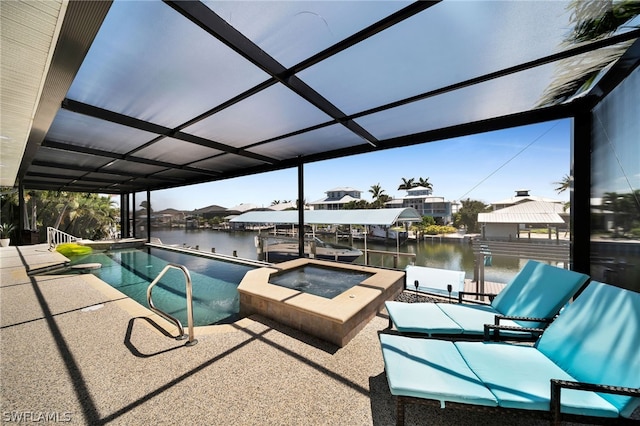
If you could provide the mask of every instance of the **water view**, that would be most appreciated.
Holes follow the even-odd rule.
[[[153,238],[158,238],[165,244],[183,245],[209,252],[214,248],[216,253],[231,255],[235,254],[239,257],[250,259],[257,259],[257,252],[254,238],[258,232],[230,232],[207,230],[164,229],[160,230],[154,229],[152,233]],[[415,253],[415,258],[404,256],[400,256],[398,260],[398,268],[403,269],[409,264],[438,268],[465,271],[466,279],[472,279],[474,275],[474,255],[471,245],[463,242],[442,242],[435,241],[409,241],[399,246],[399,253]],[[493,256],[491,266],[485,267],[485,280],[506,283],[515,275],[527,260],[509,257]],[[394,264],[393,256],[374,253],[370,253],[368,264],[372,266],[380,266],[392,268]],[[367,250],[396,252],[396,242],[374,242],[367,240]],[[353,247],[364,250],[364,241],[354,241]],[[327,242],[335,242],[335,237],[330,235],[320,237]],[[362,256],[353,263],[358,264],[364,264],[364,256]],[[347,240],[340,240],[340,244],[348,244]]]

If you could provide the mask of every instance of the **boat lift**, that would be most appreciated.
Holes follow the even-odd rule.
[[[315,233],[315,225],[362,225],[366,227],[371,225],[390,226],[399,222],[409,223],[422,221],[422,216],[414,208],[392,208],[388,209],[366,209],[344,210],[304,210],[303,214],[304,218],[303,223],[299,222],[299,212],[295,210],[275,211],[255,211],[244,213],[230,220],[235,223],[256,224],[256,223],[278,225],[290,224],[294,226],[298,225],[298,229],[303,229],[305,225],[311,225]],[[365,265],[368,265],[368,256],[366,232],[364,232],[364,243]],[[399,247],[400,241],[396,241],[397,250],[396,255],[400,257]],[[304,257],[304,247],[300,247],[300,257]]]

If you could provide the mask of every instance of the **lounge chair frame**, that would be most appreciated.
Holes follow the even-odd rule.
[[[500,323],[501,320],[528,321],[540,323],[544,323],[547,327],[552,322],[554,318],[538,318],[517,316],[495,315],[494,324],[485,324],[483,337],[484,341],[494,340],[495,341],[507,340],[524,341],[534,341],[538,339],[540,335],[544,332],[545,328],[535,327],[518,327],[502,325]],[[521,337],[522,338],[511,336],[500,336],[500,330],[505,330],[531,333],[531,336]]]
[[[541,318],[517,316],[512,316],[497,314],[494,318],[494,324],[484,324],[484,335],[462,334],[440,334],[436,336],[429,336],[423,333],[400,332],[393,329],[393,322],[390,316],[387,328],[384,331],[385,333],[402,335],[419,338],[426,338],[461,341],[465,340],[474,341],[478,340],[491,341],[503,341],[532,342],[536,341],[540,336],[544,332],[545,328],[533,327],[520,327],[501,325],[499,321],[504,320],[529,321],[531,322],[544,323],[547,327],[555,318]],[[505,336],[500,334],[500,330],[527,333],[531,333],[531,335],[516,336],[514,335]],[[482,293],[473,293],[477,295]]]
[[[469,299],[463,300],[463,296],[467,295],[479,297],[486,297],[489,299],[489,303],[493,302],[493,301],[498,294],[492,293],[469,292],[462,291],[458,293],[458,303],[465,303],[486,304],[485,302],[473,300],[474,299]]]
[[[621,395],[639,397],[640,389],[579,382],[574,382],[552,379],[550,385],[550,411],[543,411],[473,405],[451,402],[446,403],[447,409],[460,409],[504,415],[510,415],[515,418],[526,417],[549,420],[551,426],[559,426],[562,421],[608,425],[640,425],[640,420],[620,417],[612,418],[560,413],[561,388],[609,393]],[[405,424],[405,412],[407,404],[418,404],[440,408],[440,401],[406,396],[397,396],[396,404],[397,410],[396,425],[400,426]]]

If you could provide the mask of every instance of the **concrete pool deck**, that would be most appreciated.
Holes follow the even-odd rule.
[[[386,327],[388,319],[380,313],[342,349],[262,317],[255,316],[232,325],[208,327],[206,332],[196,332],[197,345],[190,347],[167,337],[156,326],[161,320],[120,293],[103,288],[106,284],[89,275],[63,276],[29,276],[26,271],[61,262],[60,254],[48,252],[46,245],[0,248],[0,424],[43,422],[44,417],[73,424],[160,425],[166,424],[237,425],[395,425],[395,399],[389,394],[377,333]],[[547,424],[540,421],[491,416],[481,413],[435,409],[413,404],[407,409],[406,424]]]

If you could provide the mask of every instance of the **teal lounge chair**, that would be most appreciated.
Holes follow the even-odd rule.
[[[546,330],[534,346],[496,342],[447,341],[381,333],[380,339],[386,374],[391,393],[398,398],[397,424],[403,424],[405,404],[415,402],[430,404],[444,408],[451,407],[480,408],[484,411],[510,411],[519,415],[525,414],[547,418],[554,424],[564,420],[569,421],[621,424],[632,421],[628,418],[640,404],[640,293],[593,281],[563,312]]]
[[[407,303],[388,300],[385,304],[389,317],[389,327],[406,334],[420,334],[430,337],[466,338],[471,339],[482,337],[492,329],[494,338],[500,337],[525,340],[534,340],[570,299],[590,279],[587,275],[530,260],[511,281],[492,301],[490,305],[466,303]]]

